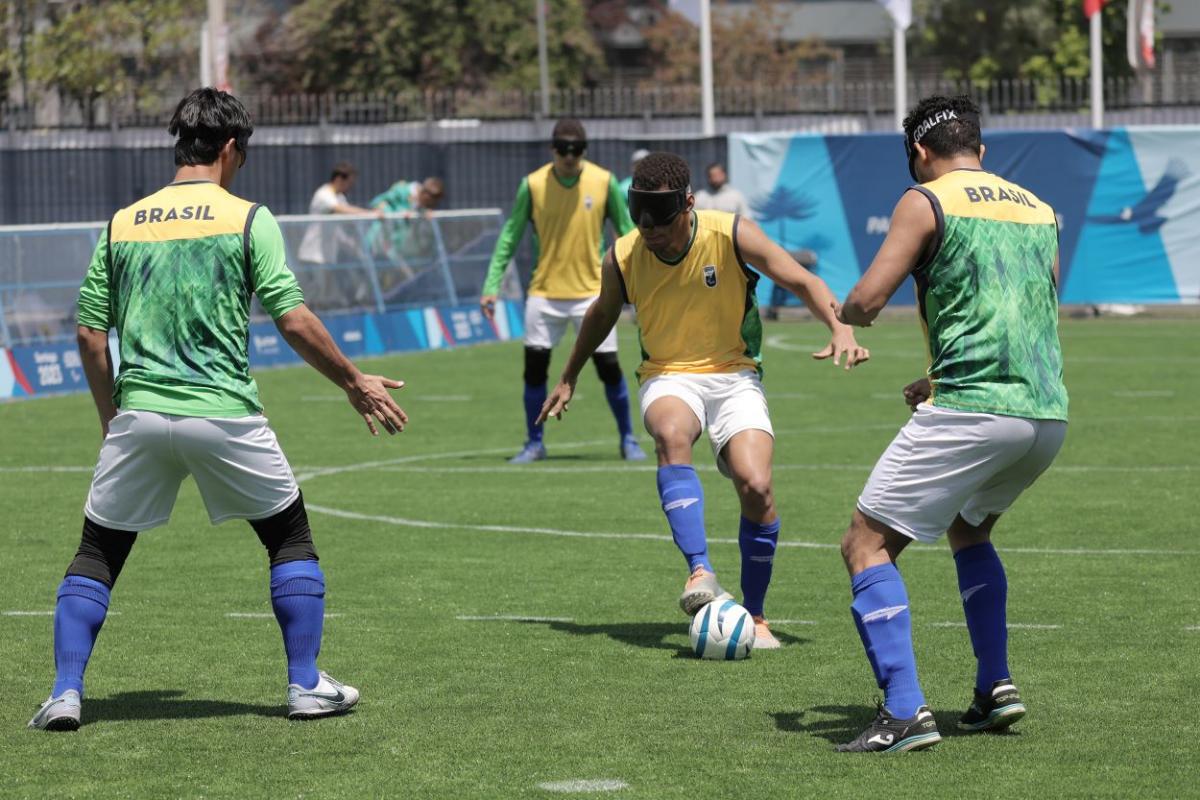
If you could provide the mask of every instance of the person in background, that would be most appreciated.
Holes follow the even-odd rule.
[[[444,182],[440,177],[430,176],[421,181],[398,181],[370,201],[371,208],[378,212],[420,214],[426,218],[439,206],[444,198]],[[371,224],[368,236],[372,251],[394,257],[398,254],[412,255],[420,252],[429,240],[428,236],[417,236],[414,241],[415,226],[408,221],[391,221]],[[382,235],[385,225],[388,229],[388,236]]]
[[[339,262],[339,253],[354,253],[361,257],[361,241],[342,225],[331,226],[325,223],[313,222],[307,228],[296,253],[300,261],[318,265],[333,265]],[[333,168],[330,180],[316,189],[310,201],[308,213],[312,215],[373,215],[381,218],[384,212],[352,205],[346,195],[356,182],[357,170],[350,162],[340,161]],[[353,304],[363,299],[363,287],[359,281],[346,281],[347,276],[333,276],[326,270],[317,270],[316,282],[305,284],[320,306]]]
[[[701,190],[695,193],[696,210],[716,210],[740,215],[749,218],[753,215],[744,196],[741,192],[729,185],[727,172],[723,162],[713,162],[706,169],[708,190]]]
[[[630,174],[618,183],[618,187],[620,192],[623,196],[627,195],[632,183],[633,177],[633,172],[636,168],[637,164],[649,154],[649,151],[643,148],[639,148],[632,153],[630,164]]]
[[[786,304],[788,293],[783,287],[776,285],[772,287],[770,303],[764,311],[764,318],[774,321],[779,319],[779,309]],[[804,268],[816,274],[818,261],[818,256],[814,251],[806,249],[800,249],[789,254]]]

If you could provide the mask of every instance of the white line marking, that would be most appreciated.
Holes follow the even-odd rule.
[[[1052,630],[1061,629],[1063,625],[1053,624],[1013,623],[1009,623],[1006,628],[1011,629]],[[947,628],[963,628],[967,627],[966,622],[934,622],[926,624],[930,627]]]
[[[94,467],[72,466],[21,466],[19,467],[0,467],[0,473],[90,473],[94,471]]]
[[[552,792],[563,793],[586,793],[616,791],[629,787],[624,781],[612,779],[579,779],[573,780],[537,783],[537,788]]]
[[[447,528],[499,533],[522,533],[570,538],[662,541],[671,542],[673,537],[660,534],[645,533],[589,532],[536,527],[497,525],[482,525],[444,521],[419,520],[341,510],[317,505],[306,504],[307,510],[334,517],[362,521],[379,522],[395,526],[443,530]],[[1159,555],[1163,556],[1200,555],[1200,551],[1125,549],[1096,550],[1017,547],[996,548],[1002,553],[1012,553],[1049,555]],[[782,540],[776,546],[812,549],[840,549],[840,543]],[[907,550],[919,553],[945,553],[944,549],[933,545],[912,545]],[[730,538],[710,538],[708,543],[723,544],[737,544],[739,540]]]
[[[1113,391],[1112,396],[1120,398],[1164,398],[1176,396],[1174,390],[1140,390],[1138,391]]]
[[[567,623],[574,622],[574,618],[564,617],[531,616],[515,615],[459,615],[454,618],[461,621],[506,621],[529,622],[560,622]]]
[[[35,616],[53,616],[55,612],[52,610],[13,610],[0,612],[4,616],[18,617]]]
[[[768,622],[773,625],[815,625],[819,624],[817,621],[800,619],[769,619]]]
[[[1189,626],[1185,627],[1185,630],[1192,631],[1200,631],[1200,625],[1196,626]]]
[[[230,619],[275,619],[275,614],[269,614],[265,612],[230,612],[226,615]],[[325,614],[325,619],[330,619],[336,616],[343,616],[347,614]]]
[[[1096,465],[1054,465],[1049,472],[1092,473],[1147,473],[1190,472],[1200,470],[1200,465],[1158,465],[1136,466]],[[520,468],[521,473],[566,474],[657,472],[656,466],[627,465],[614,463],[609,465],[555,466],[525,465]],[[509,469],[506,465],[498,464],[491,466],[395,466],[381,467],[379,471],[402,473],[491,474]],[[866,473],[874,467],[870,464],[774,464],[773,469],[777,471],[859,472]],[[717,472],[714,464],[694,464],[696,472]]]

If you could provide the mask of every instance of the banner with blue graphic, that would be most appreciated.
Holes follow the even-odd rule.
[[[487,321],[477,305],[438,307],[365,314],[357,313],[324,316],[323,321],[340,348],[352,359],[406,351],[439,349],[519,338],[523,335],[523,314],[520,304],[500,301],[493,321]],[[88,390],[78,350],[75,342],[56,342],[40,346],[25,346],[0,350],[0,400]],[[303,363],[301,359],[284,340],[273,323],[263,322],[250,325],[249,356],[252,368],[258,368]],[[109,343],[115,369],[120,363],[114,336]]]
[[[1056,210],[1060,227],[1060,294],[1063,303],[1200,303],[1200,127],[1162,127],[1103,131],[1077,130],[985,133],[984,167],[1030,190]],[[889,229],[892,209],[910,183],[900,134],[829,136],[782,134],[734,134],[728,139],[731,182],[746,195],[763,230],[788,250],[812,249],[819,256],[816,272],[843,298],[870,263]],[[893,299],[894,304],[915,302],[911,281]],[[767,303],[772,287],[767,279],[759,282],[760,302]]]

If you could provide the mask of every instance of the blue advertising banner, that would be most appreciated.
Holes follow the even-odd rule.
[[[359,313],[326,316],[323,321],[340,348],[352,358],[400,352],[453,347],[508,340],[522,336],[521,305],[503,301],[498,304],[494,322],[489,322],[476,305],[469,305],[367,314]],[[88,390],[79,354],[74,342],[60,342],[43,346],[0,349],[0,400]],[[301,359],[286,342],[272,323],[264,322],[250,325],[249,356],[252,369],[302,363]],[[118,363],[114,337],[111,348],[115,367]]]
[[[984,133],[984,167],[1026,188],[1056,209],[1060,227],[1060,292],[1064,303],[1200,303],[1200,127],[1099,130],[1070,130]],[[816,271],[841,298],[867,268],[887,233],[893,207],[910,183],[900,134],[829,136],[781,134],[734,134],[729,139],[730,180],[747,196],[756,218],[767,234],[789,250],[810,249],[819,255]],[[915,303],[911,282],[892,301],[898,303]],[[759,282],[760,302],[768,302],[772,285],[766,280]]]

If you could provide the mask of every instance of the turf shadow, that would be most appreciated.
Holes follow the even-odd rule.
[[[644,648],[673,651],[677,657],[695,658],[694,653],[689,645],[666,641],[668,636],[687,635],[687,623],[626,623],[587,625],[563,621],[542,621],[526,620],[525,624],[544,625],[555,631],[581,636],[604,635],[618,642]],[[776,636],[784,646],[806,643],[807,640],[782,631],[774,630]]]
[[[161,689],[117,693],[103,698],[87,698],[83,705],[84,722],[174,719],[194,719],[239,716],[283,717],[287,710],[283,704],[269,706],[216,700],[194,699],[177,699],[186,693],[182,690],[165,690]]]
[[[865,705],[842,705],[838,706],[818,706],[806,711],[774,712],[770,714],[778,731],[804,733],[838,744],[849,741],[857,736],[877,715],[876,707]],[[952,710],[943,710],[933,712],[939,731],[943,738],[966,735],[976,735],[969,732],[960,730],[957,725],[961,712]],[[1018,732],[1009,730],[989,734],[999,736],[1019,736]],[[821,715],[820,719],[804,720],[807,714]]]

